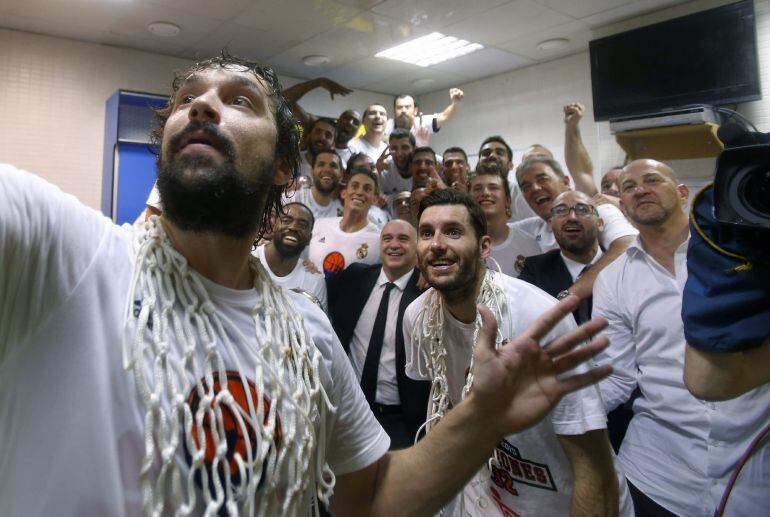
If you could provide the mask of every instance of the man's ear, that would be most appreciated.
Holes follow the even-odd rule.
[[[479,247],[481,258],[485,260],[490,256],[491,252],[491,248],[492,244],[491,236],[487,235],[483,235],[479,240]]]
[[[293,171],[286,158],[282,157],[283,158],[279,158],[278,163],[274,176],[274,185],[285,185],[292,181],[293,177]]]
[[[689,190],[687,186],[683,184],[679,184],[677,187],[678,191],[679,191],[680,199],[682,206],[686,205],[689,199]]]

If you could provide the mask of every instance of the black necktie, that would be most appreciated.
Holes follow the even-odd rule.
[[[576,316],[577,324],[579,325],[591,319],[591,304],[589,298],[585,298],[580,300],[579,306],[576,310]],[[592,267],[592,264],[588,264],[582,269],[577,278],[581,278],[586,272],[586,271]]]
[[[361,386],[366,399],[370,404],[374,404],[376,395],[378,371],[384,336],[387,318],[390,292],[395,285],[389,281],[385,286],[374,324],[364,364],[361,380]]]

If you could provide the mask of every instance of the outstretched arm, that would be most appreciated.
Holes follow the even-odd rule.
[[[562,319],[575,309],[579,300],[572,295],[554,306],[521,335],[501,348],[495,349],[496,322],[489,309],[479,306],[483,324],[474,354],[474,384],[469,396],[454,408],[425,438],[412,448],[387,454],[374,464],[361,471],[341,476],[337,483],[331,509],[334,515],[432,515],[451,499],[490,456],[495,446],[505,436],[536,424],[554,407],[565,394],[596,382],[611,372],[611,367],[605,366],[580,374],[561,378],[557,377],[590,358],[608,345],[603,337],[578,349],[574,348],[602,329],[607,323],[597,318],[557,338],[542,349],[538,343]]]
[[[284,96],[291,107],[294,115],[306,129],[318,116],[308,113],[298,105],[298,101],[307,93],[312,90],[320,87],[326,89],[330,94],[332,101],[335,95],[347,95],[353,91],[325,77],[321,77],[300,83],[287,88],[283,92]]]
[[[585,108],[581,103],[572,103],[564,106],[565,140],[565,159],[567,167],[575,183],[575,189],[591,196],[597,193],[596,183],[593,177],[593,164],[582,140],[579,124],[584,112]]]
[[[449,92],[450,96],[450,104],[440,113],[436,116],[436,124],[437,128],[441,128],[444,123],[454,118],[458,113],[464,97],[464,92],[458,88],[451,88]]]
[[[627,249],[636,238],[633,236],[622,236],[614,240],[601,258],[578,279],[568,290],[581,298],[586,298],[592,294],[595,281],[602,269],[609,265]]]
[[[574,485],[572,495],[570,517],[576,517],[586,516],[607,517],[617,516],[619,508],[619,494],[618,481],[612,459],[610,445],[606,429],[598,429],[579,435],[558,435],[559,441],[570,463],[573,473]]]

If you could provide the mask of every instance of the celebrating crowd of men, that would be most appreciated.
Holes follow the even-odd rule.
[[[691,396],[683,382],[685,342],[680,315],[688,238],[687,190],[669,166],[650,157],[607,171],[598,190],[579,129],[584,107],[577,103],[564,106],[566,172],[548,149],[534,143],[515,165],[511,148],[500,135],[482,140],[473,172],[465,150],[451,145],[438,157],[429,140],[445,123],[461,124],[462,90],[451,88],[449,105],[440,113],[423,115],[410,95],[397,95],[392,107],[374,103],[360,112],[347,108],[336,121],[306,113],[297,101],[314,87],[345,95],[349,90],[325,78],[281,90],[273,71],[224,54],[177,75],[168,107],[158,113],[158,182],[149,216],[121,228],[35,176],[3,164],[0,171],[0,417],[0,502],[9,515],[167,514],[358,515],[550,516],[555,515],[713,516],[729,484],[729,515],[762,515],[770,505],[770,452],[765,445],[736,482],[729,477],[754,438],[770,418],[770,386],[764,385],[728,402],[706,402]]]

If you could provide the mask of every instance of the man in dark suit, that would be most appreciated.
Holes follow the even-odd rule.
[[[558,196],[552,203],[550,223],[559,248],[542,254],[526,258],[519,280],[527,281],[559,299],[571,294],[568,288],[574,284],[583,272],[602,256],[602,251],[599,245],[598,237],[603,227],[603,221],[598,215],[595,205],[590,197],[580,191],[567,191]],[[624,437],[629,423],[633,415],[631,404],[636,394],[630,400],[608,414],[608,433],[613,449],[617,452]],[[592,306],[592,295],[581,300],[580,304],[573,314],[579,325],[591,318]]]
[[[422,293],[417,286],[418,278],[415,229],[407,221],[393,220],[384,225],[380,238],[380,253],[382,264],[368,265],[360,263],[352,264],[337,276],[327,280],[329,314],[333,327],[350,359],[363,391],[377,419],[391,438],[391,449],[403,448],[412,444],[419,428],[425,420],[430,383],[409,379],[405,374],[405,355],[402,322],[405,308]]]
[[[565,191],[552,202],[550,224],[559,248],[542,254],[526,258],[519,279],[526,281],[540,288],[560,300],[572,293],[568,290],[587,269],[601,257],[603,253],[599,245],[599,235],[603,228],[603,221],[599,216],[594,203],[588,195],[578,191]],[[591,318],[591,296],[583,299],[573,314],[579,325]]]

